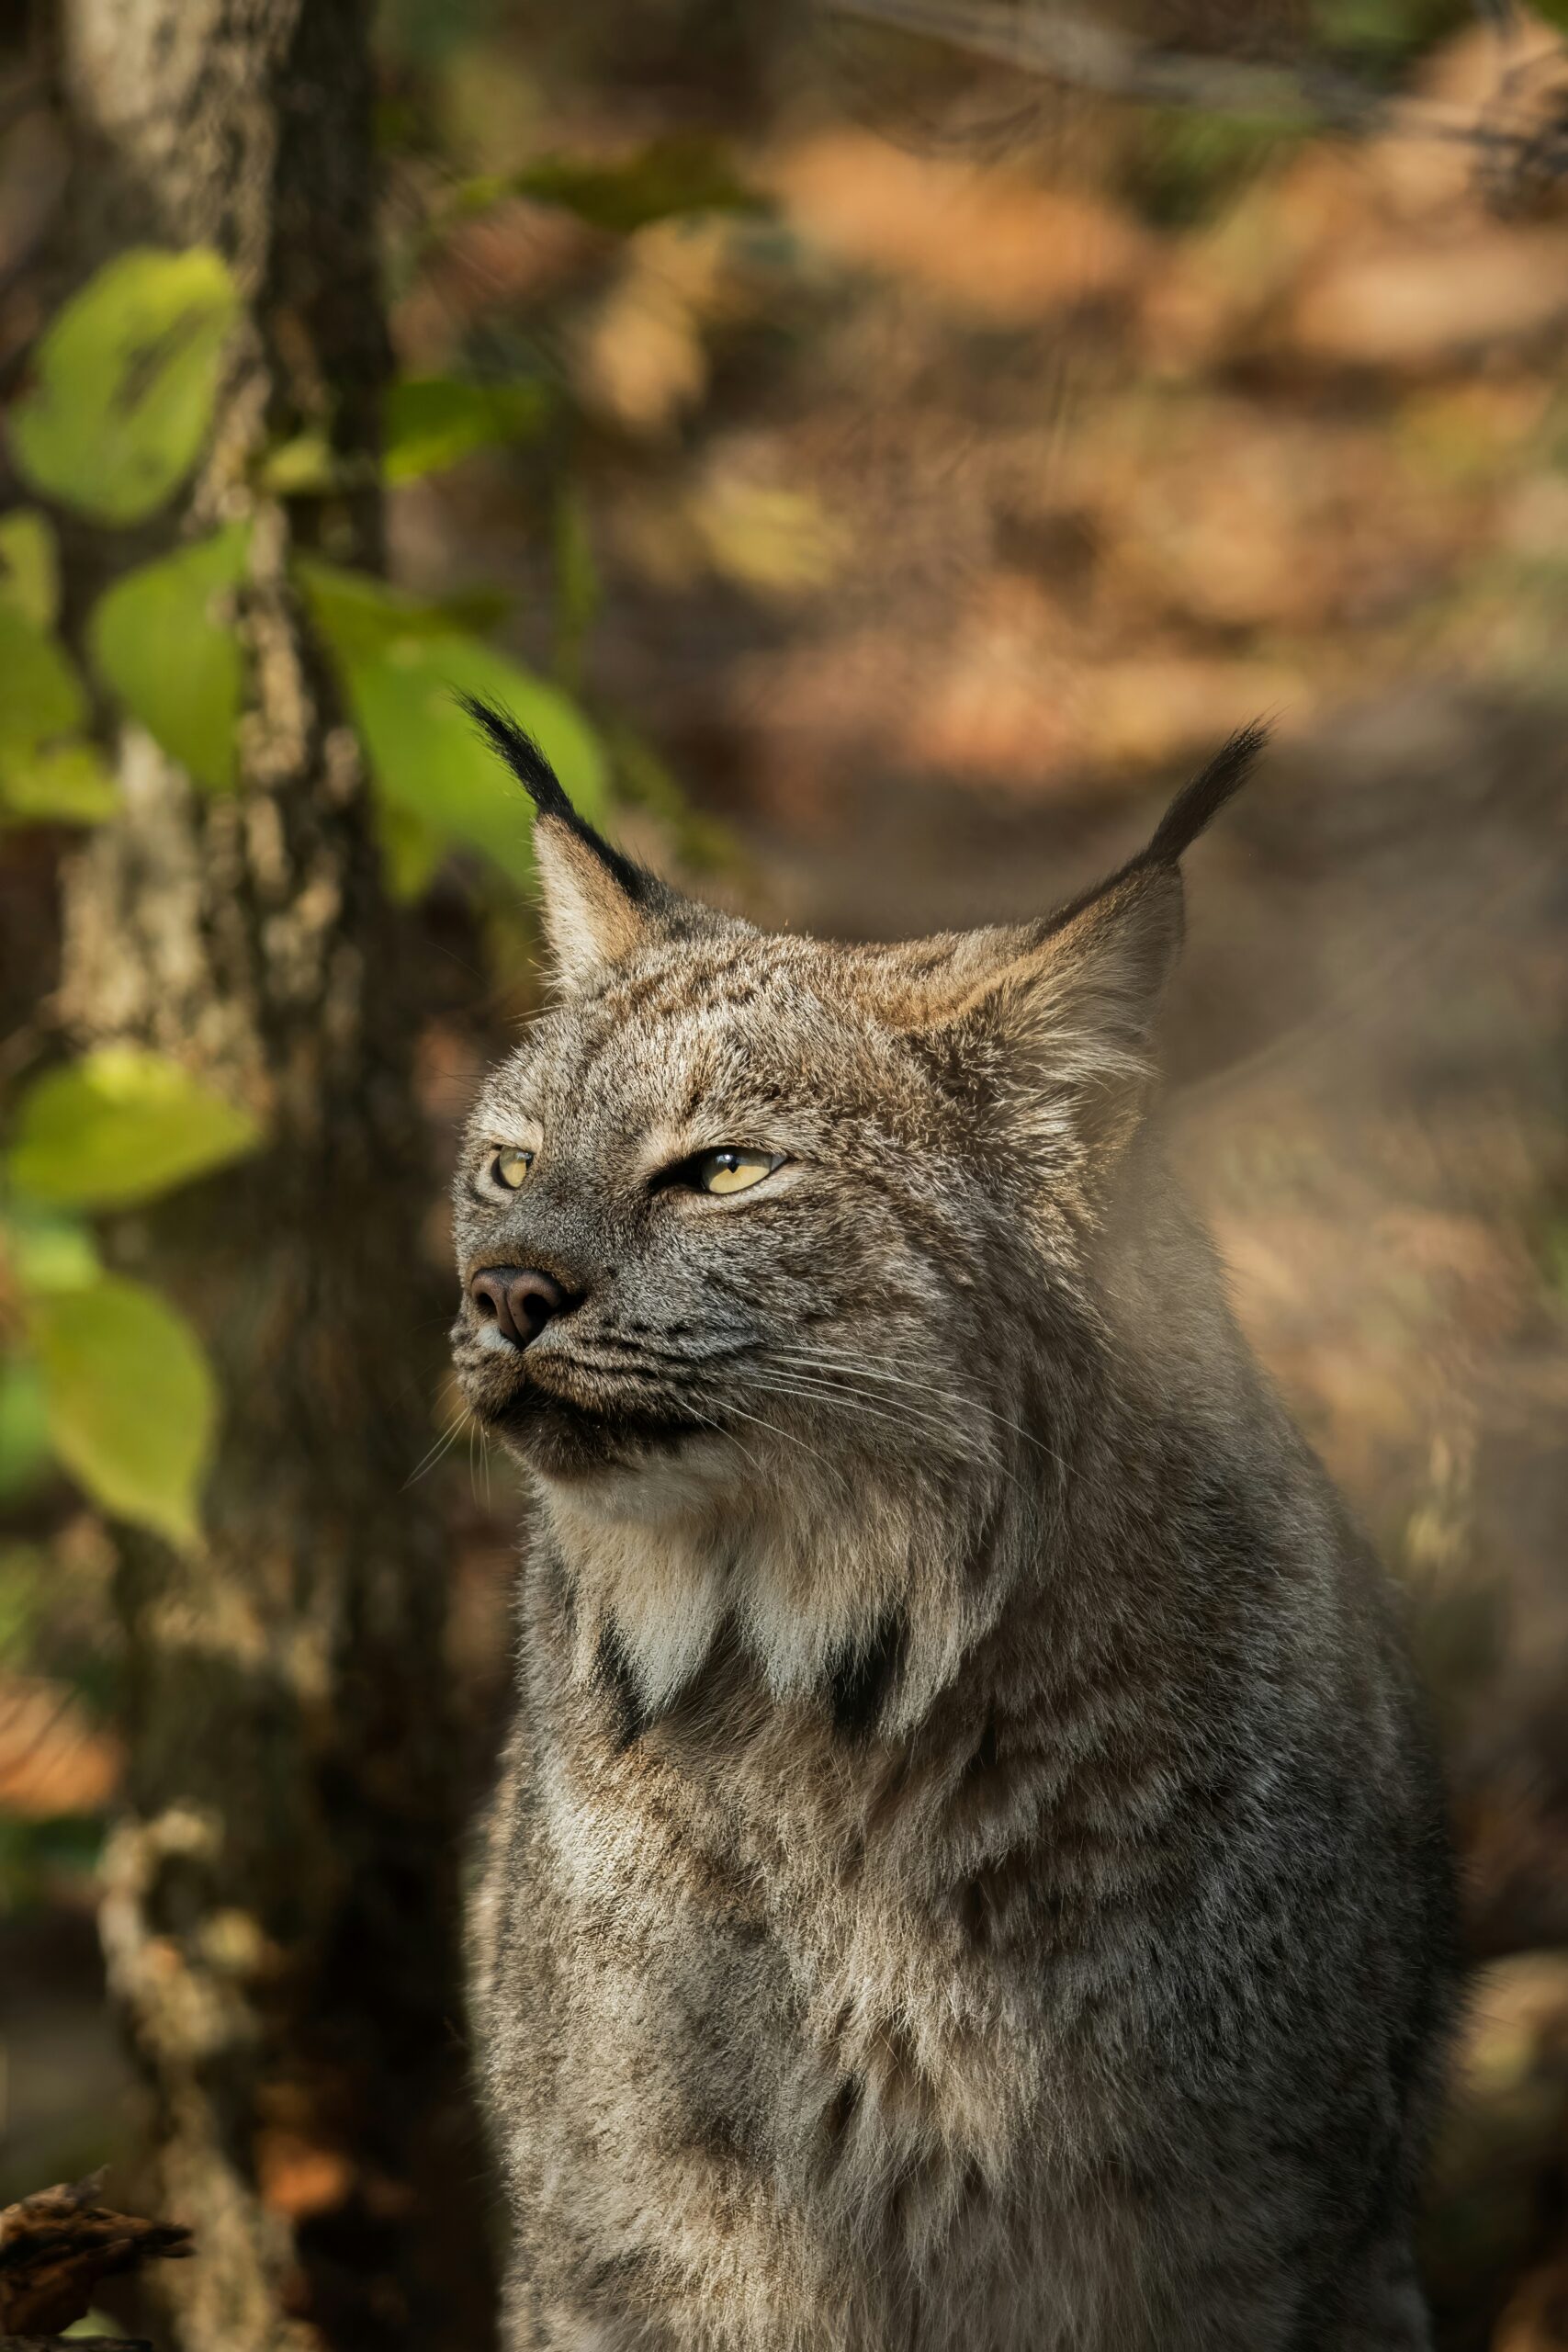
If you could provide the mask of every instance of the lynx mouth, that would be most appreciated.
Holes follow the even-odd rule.
[[[694,1418],[674,1407],[654,1407],[610,1393],[599,1375],[585,1381],[563,1357],[509,1350],[506,1359],[488,1350],[477,1360],[471,1350],[459,1349],[458,1370],[465,1395],[478,1419],[536,1467],[562,1476],[609,1467],[629,1467],[651,1455],[666,1456],[691,1440],[713,1434],[713,1421]]]
[[[667,1457],[694,1439],[712,1435],[711,1427],[676,1415],[665,1416],[586,1405],[529,1384],[498,1407],[479,1409],[481,1419],[536,1467],[561,1477],[610,1468],[630,1468],[653,1457]]]

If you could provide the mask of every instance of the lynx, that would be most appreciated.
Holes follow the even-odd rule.
[[[519,1604],[517,1702],[471,1925],[475,2037],[513,2228],[505,2344],[599,2352],[1411,2352],[1430,2342],[1409,2247],[1411,2209],[1450,1996],[1446,1832],[1389,1589],[1235,1329],[1210,1249],[1161,1158],[1155,1048],[1160,995],[1182,933],[1181,853],[1245,778],[1261,736],[1235,737],[1112,878],[1041,922],[887,947],[769,934],[682,898],[598,837],[504,713],[475,714],[529,793],[558,998],[482,1091],[457,1181],[457,1366],[471,1408],[528,1466],[536,1507]]]

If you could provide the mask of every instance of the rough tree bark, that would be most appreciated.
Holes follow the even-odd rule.
[[[454,1924],[458,1827],[442,1675],[443,1574],[428,1510],[409,1478],[428,1438],[429,1364],[441,1311],[422,1290],[418,1225],[429,1182],[410,1088],[406,954],[381,888],[359,758],[288,580],[289,548],[303,542],[362,566],[379,562],[381,516],[373,460],[388,346],[376,265],[367,0],[64,0],[56,36],[77,152],[73,233],[83,265],[124,243],[216,243],[236,266],[247,310],[211,455],[175,527],[252,514],[254,556],[239,614],[251,671],[236,796],[203,795],[134,730],[120,746],[124,814],[96,836],[68,876],[63,1016],[80,1043],[135,1039],[169,1053],[262,1110],[272,1135],[265,1158],[122,1231],[118,1242],[203,1329],[224,1386],[225,1430],[198,1555],[127,1538],[120,1582],[130,1668],[130,1809],[109,1852],[103,1927],[110,1979],[152,2098],[158,2211],[194,2226],[200,2256],[171,2275],[172,2326],[186,2352],[478,2345],[489,2329],[481,2164],[464,2091]],[[281,505],[253,490],[257,451],[310,426],[327,429],[355,488],[339,497]]]

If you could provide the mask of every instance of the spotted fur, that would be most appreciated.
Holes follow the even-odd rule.
[[[540,797],[536,840],[562,993],[482,1093],[457,1183],[458,1268],[540,1267],[570,1303],[523,1351],[463,1301],[454,1344],[469,1401],[531,1468],[536,1505],[519,1602],[518,1701],[473,1918],[475,2034],[513,2229],[508,2352],[1414,2352],[1429,2343],[1406,2233],[1448,1992],[1449,1880],[1445,1836],[1389,1595],[1330,1487],[1237,1336],[1209,1249],[1161,1159],[1153,1069],[1156,1005],[1181,930],[1180,854],[1257,748],[1233,745],[1120,876],[1042,923],[877,949],[768,935],[682,900],[599,844],[492,713],[490,731]],[[663,1179],[696,1153],[729,1143],[784,1156],[765,1183],[725,1200]],[[482,1172],[496,1145],[536,1152],[524,1189],[499,1198]]]

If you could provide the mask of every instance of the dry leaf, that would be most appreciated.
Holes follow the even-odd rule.
[[[111,1801],[118,1783],[121,1759],[118,1744],[93,1724],[68,1685],[46,1678],[0,1675],[0,1805],[10,1815],[32,1818],[96,1812]]]

